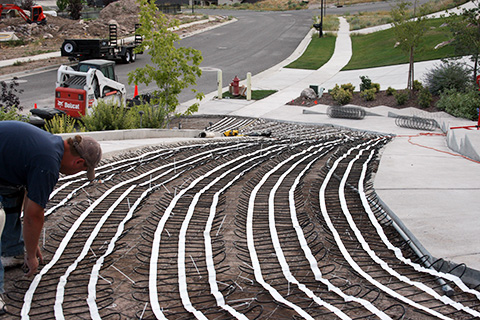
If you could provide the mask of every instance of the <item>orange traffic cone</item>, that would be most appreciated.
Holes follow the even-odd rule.
[[[34,109],[37,109],[37,104],[35,102],[34,107]]]
[[[134,92],[134,97],[137,97],[139,95],[138,91],[138,87],[139,86],[135,85]]]

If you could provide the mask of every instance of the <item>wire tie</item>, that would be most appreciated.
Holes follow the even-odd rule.
[[[222,223],[220,225],[218,230],[217,231],[216,235],[217,237],[222,227],[226,217],[226,216],[225,214],[222,220]]]
[[[140,320],[142,319],[148,305],[148,300],[145,304],[144,309],[143,307],[142,314],[140,316]]]
[[[202,278],[200,274],[199,269],[198,269],[196,264],[192,256],[190,254],[190,257],[194,266],[196,270],[199,275],[200,278]]]
[[[111,266],[120,273],[130,281],[134,284],[136,283],[124,273],[118,269],[118,268],[113,265]]]
[[[108,280],[99,274],[99,277],[103,280],[109,283],[110,284],[112,284],[112,282]]]

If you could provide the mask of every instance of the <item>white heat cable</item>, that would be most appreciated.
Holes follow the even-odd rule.
[[[349,155],[353,149],[359,149],[357,148],[353,148],[336,160],[327,174],[323,182],[319,192],[321,211],[325,221],[335,240],[338,247],[345,259],[354,270],[365,279],[378,288],[393,297],[415,308],[422,310],[441,319],[450,319],[450,318],[415,302],[399,294],[376,280],[362,269],[354,260],[346,248],[338,232],[334,226],[330,218],[326,207],[325,194],[326,187],[330,180],[339,163]],[[343,203],[345,199],[340,198],[343,209]]]
[[[327,286],[328,290],[337,294],[347,302],[355,302],[360,304],[381,319],[390,319],[390,317],[382,311],[377,308],[370,302],[364,299],[345,294],[342,290],[334,285],[327,279],[323,277],[318,265],[318,263],[315,257],[312,253],[304,234],[303,230],[298,221],[294,197],[295,191],[303,176],[317,160],[317,158],[315,158],[302,170],[296,178],[289,191],[289,204],[292,223],[305,256],[309,263],[316,280]]]
[[[96,297],[96,285],[100,276],[100,270],[103,264],[105,258],[112,253],[115,247],[117,241],[121,236],[124,230],[125,225],[133,216],[133,214],[143,200],[154,190],[160,188],[164,184],[168,183],[172,181],[181,176],[183,172],[178,172],[177,174],[166,180],[162,182],[162,185],[157,185],[151,187],[142,193],[142,195],[138,198],[136,200],[121,223],[117,226],[117,231],[110,241],[108,245],[107,249],[103,255],[99,257],[94,265],[90,274],[90,278],[88,286],[88,294],[87,301],[92,319],[100,319],[97,305],[95,301]]]
[[[232,165],[237,165],[230,168],[214,179],[199,191],[195,194],[190,204],[185,218],[180,229],[178,247],[178,276],[179,289],[184,307],[198,318],[204,318],[204,315],[193,307],[189,298],[187,285],[185,261],[186,239],[189,224],[201,195],[203,194],[213,186],[228,175],[249,163],[264,157],[270,153],[279,152],[281,148],[276,148],[257,156],[252,156],[262,152],[259,150],[248,155],[248,159],[244,161],[237,161],[240,159],[235,159],[223,164],[216,168],[205,174],[204,178],[225,167],[227,168]],[[209,275],[209,281],[211,288],[211,293],[215,296],[218,305],[238,319],[247,319],[245,316],[239,313],[234,309],[226,305],[221,294],[218,289],[216,282],[216,278],[210,278],[216,275],[213,263],[211,242],[207,240],[213,221],[212,212],[210,210],[209,221],[204,232],[205,242],[207,267]],[[241,176],[237,175],[226,185],[228,186]],[[207,226],[210,222],[210,227]],[[208,230],[208,236],[206,235]]]
[[[278,179],[274,186],[270,191],[268,201],[268,211],[270,235],[271,237],[276,256],[280,265],[284,276],[288,282],[295,285],[318,305],[323,307],[334,313],[337,316],[342,319],[351,319],[349,316],[333,305],[324,301],[312,291],[304,284],[299,282],[291,272],[289,266],[282,249],[275,224],[275,204],[274,206],[276,192],[285,178],[287,176],[298,166],[303,163],[309,158],[326,149],[323,146],[322,148],[312,153],[308,154],[289,167]],[[299,153],[294,155],[280,163],[265,175],[269,176],[273,174],[289,162],[299,157],[312,150],[313,146]],[[315,160],[327,153],[326,151],[324,153],[315,159]]]
[[[70,265],[62,276],[61,276],[57,285],[56,296],[54,307],[54,312],[55,318],[61,320],[65,319],[63,312],[63,304],[65,291],[65,287],[67,283],[69,275],[76,270],[79,263],[85,258],[88,253],[90,249],[92,244],[99,233],[101,229],[105,223],[114,211],[120,204],[131,192],[137,185],[132,185],[111,205],[105,213],[100,219],[94,229],[93,229],[85,243],[81,252],[74,262]]]
[[[133,178],[116,185],[107,191],[90,205],[80,216],[71,227],[57,249],[51,261],[46,265],[42,269],[35,277],[32,281],[24,297],[24,304],[21,313],[22,319],[29,319],[28,313],[29,313],[31,307],[31,303],[33,299],[33,295],[43,275],[47,273],[59,260],[68,243],[80,225],[88,216],[95,207],[113,191],[127,184],[151,175],[153,172],[158,171],[158,168],[150,170]]]
[[[96,285],[100,276],[100,270],[103,264],[105,258],[112,253],[115,247],[117,241],[121,236],[124,231],[126,223],[133,217],[133,214],[143,200],[145,198],[146,198],[155,187],[153,187],[141,193],[143,194],[138,198],[136,200],[129,210],[125,217],[118,226],[115,234],[110,241],[108,245],[107,249],[104,254],[99,257],[96,262],[92,269],[90,276],[88,287],[88,294],[87,301],[92,319],[101,319],[96,302]]]
[[[359,152],[355,158],[350,161],[348,165],[339,187],[339,193],[341,201],[342,210],[348,222],[350,227],[354,232],[358,240],[365,252],[367,252],[371,258],[387,272],[401,281],[413,286],[414,286],[438,300],[457,309],[468,313],[479,318],[480,313],[452,300],[446,296],[441,296],[431,288],[422,283],[410,280],[408,277],[400,275],[384,261],[376,255],[374,251],[370,247],[357,227],[349,211],[344,192],[347,179],[355,162],[359,159],[362,154],[370,148],[370,145],[369,147]],[[370,155],[371,158],[374,149]]]
[[[221,128],[224,128],[235,120],[235,118],[228,117],[224,117],[224,118],[213,125],[207,128],[211,131],[217,130],[221,130]]]
[[[44,216],[46,217],[48,216],[55,211],[55,210],[64,205],[72,198],[75,193],[86,186],[91,182],[88,181],[79,187],[74,189],[65,197],[57,204],[46,210]],[[49,197],[52,198],[52,195]]]
[[[256,281],[266,289],[275,300],[284,304],[294,310],[305,319],[311,320],[315,319],[300,307],[284,298],[278,291],[264,280],[260,263],[257,253],[255,249],[253,230],[253,221],[255,202],[256,196],[259,190],[267,180],[271,174],[275,171],[280,164],[263,176],[259,183],[255,186],[250,194],[247,211],[246,228],[247,244]]]
[[[475,295],[480,300],[480,293],[476,290],[468,288],[459,277],[452,274],[440,272],[432,268],[426,268],[417,263],[412,262],[411,260],[404,257],[402,251],[391,243],[385,234],[383,229],[372,210],[364,190],[364,182],[369,162],[372,160],[376,150],[372,150],[366,162],[364,162],[360,178],[358,182],[358,190],[363,206],[372,224],[375,228],[378,234],[389,250],[391,250],[400,261],[412,267],[417,271],[427,273],[433,276],[446,279],[453,282],[463,291]]]
[[[41,280],[43,275],[47,273],[59,260],[69,242],[82,223],[95,208],[108,196],[114,191],[136,179],[136,178],[129,180],[125,181],[117,185],[106,191],[87,208],[72,225],[62,240],[50,262],[42,268],[38,274],[34,278],[31,283],[29,288],[24,296],[24,303],[22,307],[21,314],[22,319],[30,319],[28,314],[30,310],[33,297],[35,291],[39,284]]]
[[[210,208],[209,217],[208,217],[204,233],[206,257],[206,264],[208,272],[208,278],[210,286],[210,290],[212,294],[215,298],[218,306],[229,312],[233,316],[234,316],[238,319],[249,319],[244,315],[239,313],[233,308],[225,303],[224,297],[218,288],[216,277],[216,272],[213,259],[213,252],[210,233],[212,228],[213,223],[216,213],[216,209],[219,201],[220,195],[232,185],[236,181],[240,178],[247,172],[253,168],[258,164],[255,164],[250,167],[244,170],[230,181],[230,182],[214,194]]]
[[[53,211],[64,205],[72,198],[76,191],[77,191],[83,187],[87,186],[90,182],[91,181],[88,181],[80,187],[74,190],[58,204],[50,209],[45,213],[45,217],[46,216],[50,215]],[[123,167],[123,166],[115,166],[114,168],[111,168],[110,164],[106,166],[109,170],[102,172],[102,174],[117,170]],[[56,196],[56,193],[64,188],[63,184],[62,186],[53,191],[51,195],[50,194],[50,198],[51,200],[55,194]],[[64,185],[68,185],[72,183],[84,180],[86,180],[86,178],[81,178],[79,179],[70,181],[64,184]],[[198,157],[198,154],[195,155],[184,160],[184,162],[192,161],[190,160],[193,158]],[[158,170],[164,169],[169,164],[162,166],[157,169]],[[122,160],[118,162],[122,162],[127,160]],[[124,166],[128,166],[131,164],[126,164]],[[166,174],[162,174],[159,178],[164,175]],[[141,157],[137,157],[135,158],[139,158]],[[143,186],[144,184],[140,185]],[[198,160],[199,161],[202,159]]]
[[[148,180],[138,185],[142,187],[149,184],[159,179],[172,171],[178,170],[178,169],[186,166],[190,166],[191,164],[205,160],[205,156],[209,156],[213,152],[218,152],[222,150],[229,150],[233,148],[237,148],[237,145],[228,145],[228,146],[212,150],[209,150],[199,153],[187,158],[157,168],[153,170],[156,171],[164,169],[168,166],[174,166],[170,169],[162,174]],[[192,159],[198,158],[196,161]],[[244,145],[243,143],[239,145]]]
[[[164,229],[166,223],[172,213],[174,207],[181,197],[188,191],[197,185],[205,176],[204,174],[193,181],[188,187],[179,191],[174,197],[164,212],[158,224],[153,237],[151,252],[149,274],[149,295],[152,311],[158,319],[166,319],[159,304],[158,299],[157,281],[158,263],[158,258],[160,249],[161,235]],[[260,153],[279,146],[270,146],[264,149],[255,151]],[[248,155],[244,155],[229,162],[235,162]],[[212,174],[216,170],[220,169],[222,167],[218,167],[208,174]],[[179,290],[181,296],[186,293],[180,290]]]

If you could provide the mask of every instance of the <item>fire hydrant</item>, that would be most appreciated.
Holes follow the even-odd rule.
[[[232,90],[231,94],[234,96],[238,96],[240,93],[240,86],[239,84],[240,80],[236,75],[230,84],[231,88],[232,86]]]

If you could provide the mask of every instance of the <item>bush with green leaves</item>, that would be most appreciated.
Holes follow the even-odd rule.
[[[371,79],[368,78],[368,76],[360,76],[361,81],[360,86],[360,91],[362,91],[366,90],[371,89],[372,83]]]
[[[341,88],[337,83],[333,89],[332,89],[330,93],[332,97],[335,101],[341,105],[343,105],[347,104],[351,101],[353,97],[353,93],[351,91]]]
[[[355,87],[352,83],[348,83],[346,84],[342,84],[340,87],[345,90],[349,91],[353,93],[354,89],[355,91]]]
[[[393,94],[395,98],[398,105],[404,105],[408,100],[410,96],[409,92],[408,90],[405,90],[401,91],[397,91]]]
[[[129,112],[129,109],[119,105],[99,100],[96,106],[94,106],[92,112],[82,117],[81,119],[87,131],[119,130],[135,128],[134,127],[135,120],[132,112]]]
[[[380,84],[378,83],[372,83],[371,86],[372,89],[375,89],[375,93],[378,93],[380,90]]]
[[[163,108],[159,108],[158,106],[147,103],[130,108],[130,111],[134,120],[134,126],[137,128],[165,128],[168,123],[167,111]]]
[[[439,101],[436,104],[437,108],[446,112],[454,116],[469,119],[474,121],[478,119],[478,114],[477,109],[480,105],[480,98],[477,91],[473,90],[466,91],[460,91],[453,89],[447,89],[441,93]]]
[[[13,107],[8,109],[0,106],[0,121],[11,120],[22,120],[21,116],[18,114],[17,109],[18,108]]]
[[[457,91],[463,91],[467,88],[470,88],[472,85],[470,71],[461,64],[457,62],[444,62],[443,64],[435,66],[430,70],[426,72],[425,76],[425,85],[433,95],[439,95],[443,91],[449,89],[454,89]]]
[[[86,128],[78,120],[71,117],[67,115],[56,115],[51,119],[45,121],[44,129],[49,132],[53,134],[70,133],[79,131],[84,132]]]
[[[413,90],[418,91],[422,90],[424,88],[422,83],[419,81],[418,80],[414,80],[413,83]]]
[[[396,91],[397,90],[391,87],[388,87],[386,91],[386,95],[394,95]]]
[[[433,100],[433,98],[431,92],[427,89],[422,87],[418,92],[418,96],[417,99],[418,103],[421,108],[426,108],[430,107]]]
[[[376,99],[376,88],[372,87],[374,88],[367,89],[360,92],[360,97],[367,101],[372,101]]]

